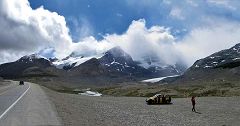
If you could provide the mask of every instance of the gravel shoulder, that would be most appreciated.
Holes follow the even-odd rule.
[[[82,96],[74,94],[67,94],[55,92],[45,88],[44,89],[49,98],[55,104],[57,111],[59,115],[62,119],[64,125],[69,126],[79,126],[84,125],[93,126],[97,125],[102,126],[119,126],[134,125],[145,126],[149,125],[153,126],[158,125],[170,126],[181,125],[188,126],[192,125],[199,126],[236,126],[240,125],[240,97],[206,97],[196,98],[196,109],[199,113],[195,113],[191,111],[191,107],[190,98],[179,98],[173,99],[173,105],[145,105],[145,98],[139,97],[96,97]]]

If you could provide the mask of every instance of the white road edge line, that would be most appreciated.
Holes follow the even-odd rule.
[[[25,95],[30,88],[30,84],[28,88],[15,102],[10,106],[9,107],[8,109],[7,109],[1,114],[0,119],[13,107],[14,107],[15,104]]]

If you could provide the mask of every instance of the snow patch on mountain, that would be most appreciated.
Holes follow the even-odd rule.
[[[231,60],[239,60],[240,58],[238,57],[233,59]]]
[[[208,69],[220,67],[233,62],[239,62],[240,60],[239,49],[240,51],[240,44],[237,44],[231,48],[220,51],[213,54],[205,58],[199,60],[195,62],[193,66],[195,66],[192,68],[196,68],[200,69],[201,68]]]
[[[79,66],[81,64],[93,58],[97,58],[98,59],[102,57],[104,55],[98,55],[94,56],[85,57],[81,56],[75,57],[70,57],[62,59],[63,60],[58,60],[52,63],[59,69],[63,69],[64,66],[70,66],[74,65],[73,67]]]
[[[166,68],[167,67],[165,64],[165,66],[162,64],[158,62],[151,62],[151,63],[144,61],[138,61],[141,63],[139,65],[147,69],[151,67],[161,66],[162,68]]]
[[[83,93],[79,93],[80,95],[91,96],[102,96],[102,94],[97,92],[89,91],[87,91]]]
[[[170,78],[180,76],[178,75],[171,75],[173,76],[168,76],[156,78],[149,79],[141,81],[142,82],[151,83],[155,83],[167,78]]]
[[[47,59],[47,58],[42,56],[38,54],[30,54],[32,55],[28,55],[24,56],[17,61],[26,61],[27,60],[31,62],[35,59],[44,59],[49,61],[49,59]]]

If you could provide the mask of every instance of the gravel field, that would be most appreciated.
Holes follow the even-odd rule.
[[[72,94],[68,94],[58,93],[45,89],[50,99],[55,105],[57,109],[59,115],[62,119],[64,125],[69,126],[127,126],[131,125],[138,126],[158,126],[162,125],[167,126],[240,126],[240,97],[208,97],[196,98],[196,107],[197,113],[191,111],[191,105],[190,98],[179,98],[173,99],[173,105],[145,105],[145,98],[137,97],[97,97],[83,96]]]

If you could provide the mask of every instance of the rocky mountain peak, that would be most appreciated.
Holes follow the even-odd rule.
[[[49,61],[50,60],[38,54],[30,54],[32,55],[27,55],[20,58],[18,61],[31,61],[32,62],[34,60],[40,59],[44,59]]]
[[[228,64],[230,64],[235,63],[233,64],[240,62],[240,43],[228,49],[223,50],[215,53],[207,57],[196,61],[191,68],[192,69],[197,69],[204,68],[202,69],[216,68],[224,66]]]
[[[113,57],[117,58],[121,57],[122,58],[131,59],[131,56],[125,52],[125,51],[120,48],[122,47],[117,46],[113,48],[104,53],[106,55],[111,55]]]

